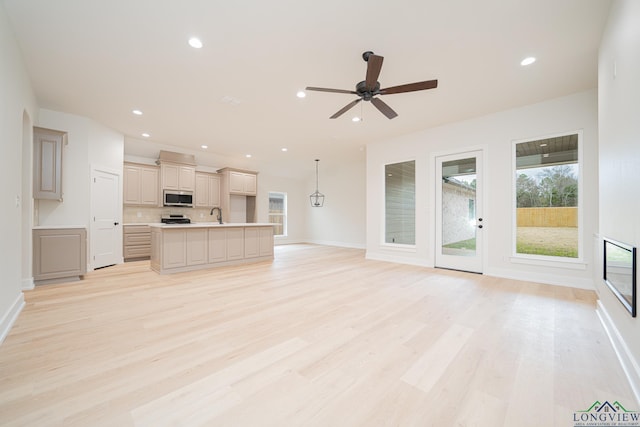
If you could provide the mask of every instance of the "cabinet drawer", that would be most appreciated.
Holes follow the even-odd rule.
[[[124,247],[135,245],[151,245],[151,233],[139,233],[137,234],[124,234]]]
[[[151,245],[142,245],[140,246],[130,246],[124,248],[124,258],[126,259],[131,258],[135,258],[150,257],[151,253]]]
[[[123,228],[124,234],[141,233],[150,233],[150,227],[147,225],[125,225]]]

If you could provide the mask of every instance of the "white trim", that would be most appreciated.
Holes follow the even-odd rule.
[[[512,256],[508,259],[511,263],[520,264],[524,264],[558,268],[576,270],[587,270],[587,264],[570,258],[554,257],[537,257],[533,255],[529,256],[526,256],[522,254],[518,254],[517,256]]]
[[[517,253],[517,203],[516,196],[517,176],[516,153],[516,145],[520,143],[576,134],[578,135],[578,207],[578,258],[567,258],[567,260],[574,260],[579,263],[584,262],[584,247],[585,243],[582,235],[584,230],[584,209],[583,196],[584,192],[583,175],[584,164],[583,153],[583,129],[577,129],[534,137],[511,140],[512,184],[511,188],[512,200],[512,258],[517,257],[536,259],[534,255],[521,254]]]
[[[493,268],[485,271],[484,275],[522,281],[532,282],[557,286],[561,286],[580,289],[591,290],[596,290],[592,278],[582,278],[563,276],[552,274],[548,274],[526,271],[502,269]]]
[[[430,264],[425,260],[418,258],[398,256],[399,255],[391,255],[387,253],[382,253],[367,251],[365,255],[365,259],[371,260],[389,262],[417,266],[431,268],[434,266]]]
[[[35,287],[35,285],[33,277],[28,277],[30,278],[23,278],[21,284],[21,289],[24,291],[29,290],[33,290]]]
[[[358,249],[366,249],[366,245],[361,243],[350,243],[334,241],[314,240],[307,240],[306,244],[308,243],[327,246],[331,246],[347,248]]]
[[[0,345],[9,333],[11,329],[25,305],[24,296],[21,291],[9,309],[0,321]]]
[[[624,339],[616,327],[604,305],[598,299],[596,312],[605,331],[617,356],[636,399],[636,403],[640,405],[640,368],[638,363],[629,349]]]

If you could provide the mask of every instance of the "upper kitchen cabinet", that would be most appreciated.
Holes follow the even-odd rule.
[[[236,170],[229,168],[219,170],[228,181],[228,190],[229,194],[255,196],[257,195],[257,172],[250,171]]]
[[[161,166],[162,186],[163,190],[195,191],[195,167],[193,166],[180,165],[176,164],[162,163]]]
[[[134,205],[159,206],[159,168],[154,166],[131,163],[124,163],[124,189],[123,200],[125,205]]]
[[[63,147],[66,143],[67,134],[64,132],[43,128],[33,127],[34,149],[34,181],[33,195],[34,199],[49,199],[62,201],[62,157]]]
[[[216,174],[196,172],[195,177],[196,182],[195,189],[195,208],[201,207],[205,208],[220,207],[220,176]]]
[[[195,191],[195,159],[193,155],[190,155],[165,151],[160,151],[160,155],[158,161],[160,165],[160,170],[162,186],[162,190]]]
[[[257,216],[257,172],[231,168],[223,168],[218,171],[221,177],[220,202],[223,217],[225,221],[243,223],[252,223],[256,222]]]

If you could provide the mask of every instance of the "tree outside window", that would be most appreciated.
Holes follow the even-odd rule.
[[[552,138],[516,143],[516,186],[515,190],[516,206],[516,254],[577,258],[579,254],[579,229],[578,218],[579,202],[578,198],[579,188],[578,134],[572,134]]]

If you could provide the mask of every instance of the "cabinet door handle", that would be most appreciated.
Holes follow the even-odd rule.
[[[119,224],[119,222],[114,222],[114,226],[120,225]]]

